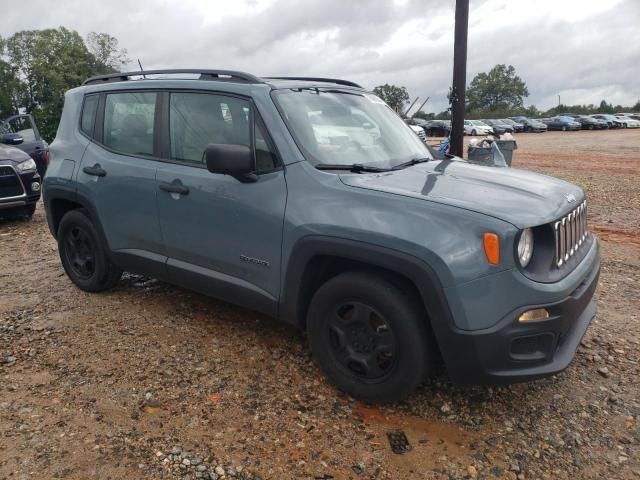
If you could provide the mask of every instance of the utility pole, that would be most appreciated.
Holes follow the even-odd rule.
[[[451,109],[452,117],[451,140],[449,148],[449,153],[456,156],[462,157],[463,153],[463,144],[464,124],[466,77],[468,22],[469,0],[456,0],[455,15],[455,24],[454,55],[453,78],[451,94]]]
[[[558,97],[558,107],[562,106],[561,105],[561,98],[559,94],[557,95]]]

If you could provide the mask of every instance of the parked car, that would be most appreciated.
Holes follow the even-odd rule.
[[[609,128],[608,127],[607,123],[597,119],[584,115],[578,115],[573,118],[582,125],[582,129],[589,130]]]
[[[516,117],[512,117],[513,120],[522,124],[524,132],[547,132],[547,126],[543,123],[534,119],[530,119],[526,117],[522,116],[518,116]]]
[[[24,151],[31,156],[36,163],[38,172],[43,179],[50,159],[50,154],[47,142],[41,136],[34,120],[32,116],[28,114],[11,116],[0,122],[0,143],[10,145],[18,148]]]
[[[501,121],[513,127],[516,133],[525,131],[524,130],[524,125],[509,118],[505,119],[501,119]]]
[[[178,70],[123,73],[95,77],[68,91],[44,186],[45,211],[66,274],[80,288],[93,293],[115,286],[124,270],[151,276],[268,314],[306,330],[311,350],[318,364],[341,390],[362,400],[391,401],[407,397],[442,360],[452,380],[461,384],[508,383],[552,375],[568,367],[596,310],[592,300],[600,269],[597,239],[587,230],[585,192],[573,184],[529,171],[478,166],[456,158],[434,159],[430,150],[381,99],[349,81],[317,78],[259,78],[243,72],[202,70],[198,79],[180,77]],[[351,118],[357,114],[367,119],[368,126]]]
[[[420,139],[421,141],[425,142],[426,140],[426,133],[424,129],[420,126],[411,124],[409,126]]]
[[[0,144],[0,217],[26,217],[31,218],[36,208],[37,203],[40,197],[41,187],[41,178],[37,171],[36,163],[30,156],[20,149]]]
[[[494,132],[492,127],[479,120],[464,120],[464,134],[473,136],[480,135],[486,135],[490,134]]]
[[[428,137],[448,137],[451,132],[451,120],[431,120],[423,127]]]
[[[515,130],[513,126],[506,124],[500,120],[492,119],[484,119],[483,122],[488,125],[491,126],[496,134],[501,135],[505,133],[514,133]]]
[[[629,117],[620,115],[616,115],[616,117],[621,124],[622,124],[623,128],[640,128],[640,120],[636,120]]]
[[[640,114],[638,113],[618,113],[614,115],[617,117],[625,117],[640,121]]]
[[[559,130],[564,131],[573,130],[573,131],[582,129],[581,123],[577,122],[573,118],[565,116],[559,116],[548,119],[544,122],[547,126],[548,130]]]
[[[600,120],[604,121],[608,124],[609,128],[619,128],[624,126],[624,123],[619,120],[616,116],[609,114],[595,114],[590,117]]]

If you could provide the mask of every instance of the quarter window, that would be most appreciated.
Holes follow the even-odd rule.
[[[119,152],[136,155],[153,155],[153,133],[156,99],[156,93],[150,92],[131,92],[127,93],[116,93],[107,95],[105,105],[103,144]]]
[[[85,97],[81,120],[81,130],[85,133],[91,137],[93,137],[93,133],[97,108],[99,99],[98,95],[93,95]]]

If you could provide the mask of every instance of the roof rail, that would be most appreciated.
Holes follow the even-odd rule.
[[[84,81],[82,85],[127,81],[132,77],[136,77],[150,75],[159,75],[166,74],[170,75],[179,74],[200,74],[199,79],[204,80],[225,81],[251,83],[264,83],[260,78],[250,74],[236,71],[226,70],[213,70],[191,69],[167,69],[163,70],[149,70],[130,72],[124,72],[105,75],[94,76]]]
[[[292,77],[279,76],[275,77],[264,77],[265,79],[284,80],[296,80],[307,81],[324,82],[331,83],[359,88],[363,88],[362,86],[354,82],[346,80],[330,78],[314,77]]]

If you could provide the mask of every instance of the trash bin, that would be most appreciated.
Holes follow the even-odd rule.
[[[517,149],[517,144],[515,140],[499,140],[498,138],[495,142],[503,155],[508,166],[511,167],[512,163],[512,159],[513,151]]]
[[[474,163],[489,166],[493,166],[493,153],[491,147],[480,147],[469,145],[468,148],[468,161]]]

